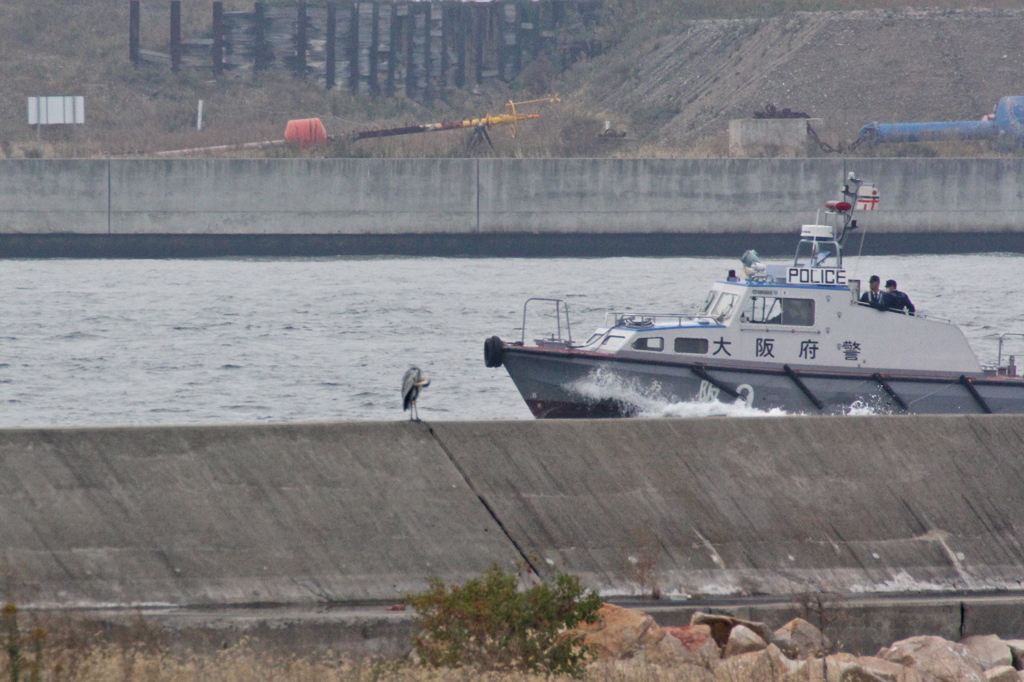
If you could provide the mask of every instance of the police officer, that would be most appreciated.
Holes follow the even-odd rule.
[[[881,297],[880,305],[881,309],[897,312],[903,312],[905,309],[909,315],[914,315],[917,310],[907,295],[897,289],[897,282],[891,279],[886,282],[886,291]]]
[[[880,290],[880,279],[878,275],[872,275],[869,280],[869,291],[864,292],[859,299],[860,302],[876,308],[880,305],[880,299],[883,294]]]

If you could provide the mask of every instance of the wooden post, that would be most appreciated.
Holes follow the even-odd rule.
[[[520,4],[520,17],[519,25],[521,42],[520,57],[520,74],[523,66],[537,57],[537,41],[539,17],[536,3],[529,2]]]
[[[373,1],[371,13],[371,25],[369,51],[369,88],[370,94],[375,96],[380,94],[380,88],[377,71],[378,67],[379,47],[379,11],[380,3]]]
[[[484,46],[486,39],[486,30],[489,8],[480,3],[472,3],[471,8],[475,25],[474,36],[475,34],[474,53],[474,80],[477,85],[483,84],[483,76]]]
[[[501,44],[502,54],[502,62],[499,77],[506,82],[511,82],[518,74],[517,66],[519,62],[519,19],[518,4],[513,0],[509,0],[503,3],[502,27],[501,31],[503,39]]]
[[[522,65],[522,51],[523,47],[522,38],[522,25],[524,20],[522,10],[524,4],[520,1],[514,3],[515,13],[515,19],[512,27],[515,38],[515,46],[512,53],[512,70],[510,80],[516,79],[521,71]]]
[[[553,0],[543,0],[538,9],[538,27],[537,56],[546,51],[550,59],[556,70],[559,68],[557,59],[555,38],[556,36],[556,28],[554,14]]]
[[[406,97],[413,98],[413,95],[416,91],[416,75],[415,58],[414,54],[415,50],[415,35],[416,15],[415,5],[409,4],[405,6],[407,14],[405,19],[406,61],[406,74],[405,93]]]
[[[355,2],[355,14],[358,18],[357,27],[356,54],[358,62],[357,71],[357,94],[370,95],[373,77],[372,69],[374,57],[372,53],[374,29],[373,23],[374,13],[374,3],[368,2]]]
[[[130,5],[129,48],[129,56],[132,64],[137,68],[140,62],[140,0],[131,0]]]
[[[349,32],[348,39],[348,48],[350,69],[349,76],[349,85],[351,92],[355,93],[358,89],[359,75],[359,10],[358,3],[352,0],[349,1],[350,10]]]
[[[384,94],[389,97],[395,95],[395,78],[398,60],[401,53],[400,44],[401,46],[396,4],[392,2],[388,4],[389,20],[389,43],[388,64],[386,80],[386,86],[384,90]]]
[[[459,88],[464,88],[466,81],[466,43],[468,32],[468,27],[469,15],[465,3],[459,2],[455,8],[455,57],[456,61],[454,79],[455,86]]]
[[[556,37],[557,28],[565,23],[566,19],[565,0],[550,0],[552,41],[550,43],[552,47],[551,54],[556,72],[560,72],[569,66],[571,62],[567,60],[564,48],[559,49],[558,43]]]
[[[506,79],[507,73],[507,66],[509,50],[507,43],[509,39],[505,21],[506,15],[506,2],[493,3],[498,14],[497,21],[496,39],[497,43],[497,54],[498,76],[502,80]]]
[[[214,74],[219,75],[223,72],[224,36],[223,13],[223,2],[217,1],[212,4],[213,12],[212,23],[213,41],[211,49],[211,55],[212,67]]]
[[[455,25],[453,17],[455,7],[448,3],[441,3],[441,23],[440,54],[439,87],[448,87],[452,82],[452,65],[450,56],[454,49],[454,29]]]
[[[333,2],[327,2],[327,15],[326,38],[325,50],[326,54],[325,75],[325,87],[329,90],[334,87],[336,80],[336,20],[336,4]]]
[[[269,65],[268,53],[269,49],[266,32],[265,6],[261,1],[254,4],[254,14],[253,18],[254,26],[254,41],[253,45],[254,53],[254,64],[253,69],[258,72],[266,69]]]
[[[393,28],[392,61],[394,68],[394,81],[392,94],[396,94],[400,88],[404,89],[409,67],[408,50],[408,5],[401,2],[394,3]]]
[[[181,59],[181,4],[180,0],[172,0],[170,7],[170,51],[172,71],[176,73],[179,71]]]
[[[423,64],[424,76],[424,87],[422,93],[425,100],[429,102],[432,98],[433,94],[432,70],[433,72],[432,47],[432,2],[422,2],[422,10],[424,18],[424,26],[423,30],[424,42]]]
[[[296,37],[296,49],[295,72],[303,81],[306,77],[307,67],[307,56],[308,46],[307,29],[308,25],[307,16],[307,8],[305,2],[299,2],[297,6]]]

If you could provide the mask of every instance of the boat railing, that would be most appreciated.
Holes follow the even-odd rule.
[[[537,340],[540,344],[563,345],[571,345],[572,341],[568,307],[567,303],[561,299],[532,297],[524,303],[521,343],[525,344],[527,324],[527,310],[532,302],[546,302],[554,304],[554,315],[556,323],[556,330],[550,334],[550,338]],[[566,337],[563,339],[563,321]]]
[[[684,321],[691,322],[697,318],[691,313],[659,313],[624,311],[610,311],[605,314],[604,327],[613,327],[643,328],[657,325],[674,324],[681,326]]]
[[[1024,354],[1024,333],[1006,332],[987,336],[984,338],[996,339],[998,343],[997,358],[997,363],[994,367],[990,366],[984,366],[986,374],[998,376],[1018,376],[1017,357]],[[1011,349],[1017,351],[1011,354]],[[1002,364],[1006,358],[1006,365]]]
[[[930,314],[922,313],[915,313],[915,317],[917,317],[931,321],[938,322],[951,325],[955,325],[956,323],[950,319],[938,317]]]
[[[927,313],[915,312],[914,316],[921,319],[953,325],[957,324],[950,319],[938,317]],[[874,307],[867,303],[859,301],[855,304],[861,307]],[[890,310],[886,312],[892,312],[898,314],[908,314],[904,312],[896,310]]]

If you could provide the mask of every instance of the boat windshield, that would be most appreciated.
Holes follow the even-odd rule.
[[[707,315],[709,312],[717,294],[716,290],[711,290],[707,295],[706,299],[698,314],[701,315]]]
[[[842,258],[841,245],[834,239],[800,239],[794,259],[794,267],[842,267]],[[831,258],[831,265],[824,265]]]
[[[768,296],[751,296],[740,319],[742,323],[771,324],[805,326],[813,326],[815,318],[815,308],[813,299],[780,298]]]
[[[737,296],[733,294],[722,293],[710,313],[710,316],[719,320],[724,320],[732,312]]]

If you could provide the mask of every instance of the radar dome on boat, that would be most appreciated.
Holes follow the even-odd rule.
[[[803,238],[808,238],[832,240],[835,238],[833,227],[829,225],[803,225],[800,236]]]

